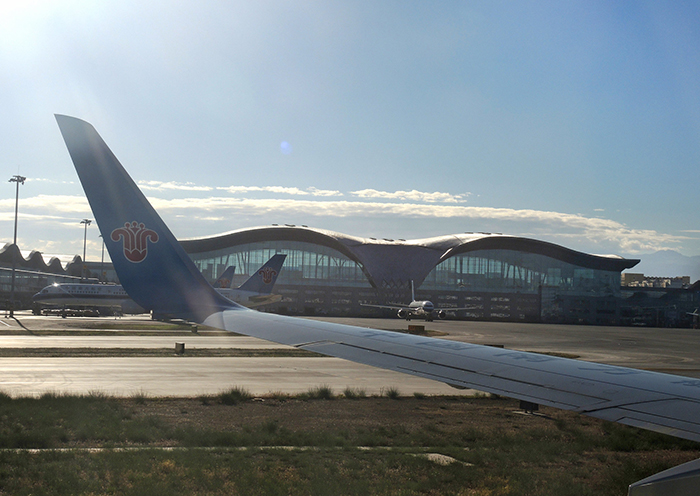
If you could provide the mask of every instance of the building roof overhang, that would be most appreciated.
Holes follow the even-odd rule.
[[[288,225],[274,225],[239,230],[203,238],[181,240],[182,247],[190,254],[209,252],[243,244],[267,241],[299,241],[328,247],[341,253],[360,266],[372,285],[378,286],[393,285],[407,285],[412,279],[418,286],[435,266],[453,256],[474,251],[499,249],[538,254],[585,268],[620,272],[639,263],[638,259],[627,259],[617,256],[605,256],[588,254],[569,249],[552,243],[527,238],[487,233],[464,233],[412,240],[365,238],[304,226]]]

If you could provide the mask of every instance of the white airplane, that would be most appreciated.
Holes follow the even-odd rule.
[[[82,309],[86,308],[93,309],[108,308],[126,314],[136,314],[145,313],[145,310],[133,301],[121,285],[113,284],[81,283],[55,283],[45,287],[33,296],[33,301],[41,306],[56,308]],[[235,266],[229,266],[214,284],[214,288],[230,287],[232,274],[235,270]]]
[[[272,294],[272,290],[287,255],[285,254],[275,254],[245,282],[237,288],[226,287],[217,288],[218,292],[230,300],[250,308],[256,308],[260,306],[276,302],[281,300],[282,296]]]
[[[122,285],[110,284],[72,283],[55,283],[44,288],[33,296],[33,301],[42,306],[59,308],[82,309],[86,308],[93,309],[107,308],[118,311],[124,314],[139,314],[147,311],[132,299]],[[273,257],[238,288],[231,288],[231,279],[236,267],[229,266],[213,285],[217,292],[237,303],[252,308],[275,302],[281,300],[281,295],[273,295],[271,292],[285,258],[285,254],[278,254]]]
[[[457,308],[446,308],[442,309],[436,308],[434,304],[428,300],[416,300],[413,281],[411,281],[411,296],[412,300],[410,304],[406,305],[385,305],[361,303],[362,306],[386,309],[396,310],[398,317],[409,321],[413,318],[424,319],[428,322],[432,321],[436,318],[441,319],[446,319],[448,311],[456,311],[473,309],[473,307]]]
[[[518,399],[525,402],[576,411],[583,414],[700,442],[700,379],[440,339],[257,312],[232,302],[220,294],[208,283],[94,128],[80,119],[57,114],[58,124],[119,278],[127,291],[138,304],[149,310],[327,355],[440,381],[459,388],[470,388]],[[695,495],[700,484],[700,463],[699,459],[631,484],[629,495],[657,494]]]
[[[111,284],[79,283],[55,283],[45,287],[33,296],[33,301],[43,307],[70,309],[102,309],[107,308],[127,314],[135,314],[144,313],[146,310],[137,304],[127,293],[121,285]]]

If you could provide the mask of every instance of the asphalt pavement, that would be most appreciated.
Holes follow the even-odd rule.
[[[357,364],[336,358],[284,356],[289,347],[247,337],[217,331],[201,330],[196,334],[185,328],[178,330],[153,330],[149,317],[100,318],[36,316],[20,311],[14,319],[0,318],[0,352],[11,350],[13,355],[0,357],[0,391],[16,396],[39,395],[47,392],[62,393],[83,393],[98,392],[111,395],[192,396],[215,394],[233,387],[242,387],[254,394],[280,393],[295,394],[326,385],[339,394],[348,387],[375,394],[395,388],[402,394],[473,394],[437,382]],[[552,353],[592,361],[658,371],[700,378],[700,331],[689,329],[577,326],[463,321],[408,322],[398,319],[323,318],[329,321],[379,329],[407,330],[408,325],[424,326],[425,330],[436,337],[480,344],[496,345],[518,350]],[[192,356],[192,350],[216,350],[220,352],[246,350],[279,351],[280,356]],[[60,356],[24,355],[21,350],[43,350],[58,350]],[[139,356],[139,350],[173,350],[158,356]],[[107,350],[129,350],[123,357],[105,354]],[[180,356],[175,353],[175,343],[184,343],[186,352]],[[79,354],[77,350],[90,350],[87,356]]]

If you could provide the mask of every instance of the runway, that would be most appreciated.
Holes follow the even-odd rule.
[[[121,396],[195,396],[215,394],[233,387],[242,387],[256,395],[275,393],[296,394],[320,386],[329,386],[338,394],[348,387],[376,395],[393,387],[406,396],[415,393],[442,395],[470,394],[474,392],[455,389],[438,382],[361,365],[335,358],[283,356],[293,348],[256,339],[217,331],[154,330],[148,317],[140,316],[119,319],[42,317],[20,312],[15,319],[0,319],[0,353],[12,351],[13,355],[0,357],[0,391],[13,396],[28,396],[46,393],[99,393]],[[556,353],[591,361],[659,371],[700,378],[700,332],[689,329],[626,328],[482,322],[444,321],[425,323],[413,321],[443,338],[529,351]],[[406,330],[407,322],[397,319],[329,319],[325,320],[381,329]],[[187,351],[217,350],[224,354],[240,350],[279,351],[280,356],[188,356]],[[22,356],[22,350],[54,350],[61,354],[55,356]],[[175,356],[175,343],[184,343],[186,351],[182,356]],[[147,350],[164,350],[160,356],[148,356]],[[114,350],[124,350],[124,356],[114,356]]]
[[[13,396],[34,396],[46,393],[99,393],[118,396],[190,396],[211,395],[235,387],[243,387],[256,396],[271,393],[297,394],[321,386],[329,386],[337,395],[349,387],[373,395],[392,388],[405,395],[416,393],[439,395],[471,394],[471,391],[458,390],[441,383],[328,357],[200,357],[187,355],[194,350],[277,350],[282,354],[294,348],[257,339],[218,331],[203,331],[195,334],[187,330],[173,331],[154,331],[148,327],[153,324],[147,317],[138,316],[119,319],[99,318],[71,318],[49,317],[18,313],[17,320],[2,318],[0,329],[0,351],[58,350],[66,355],[57,357],[17,356],[0,358],[0,391]],[[101,350],[124,350],[125,355],[139,354],[139,350],[171,349],[171,356],[101,356]],[[175,343],[185,343],[185,355],[175,355]],[[95,356],[72,356],[85,349]]]

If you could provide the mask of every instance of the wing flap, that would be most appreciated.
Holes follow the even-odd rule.
[[[698,406],[696,402],[674,398],[651,402],[642,402],[590,413],[592,416],[670,435],[683,438],[697,440],[697,433],[700,421],[697,415]]]

